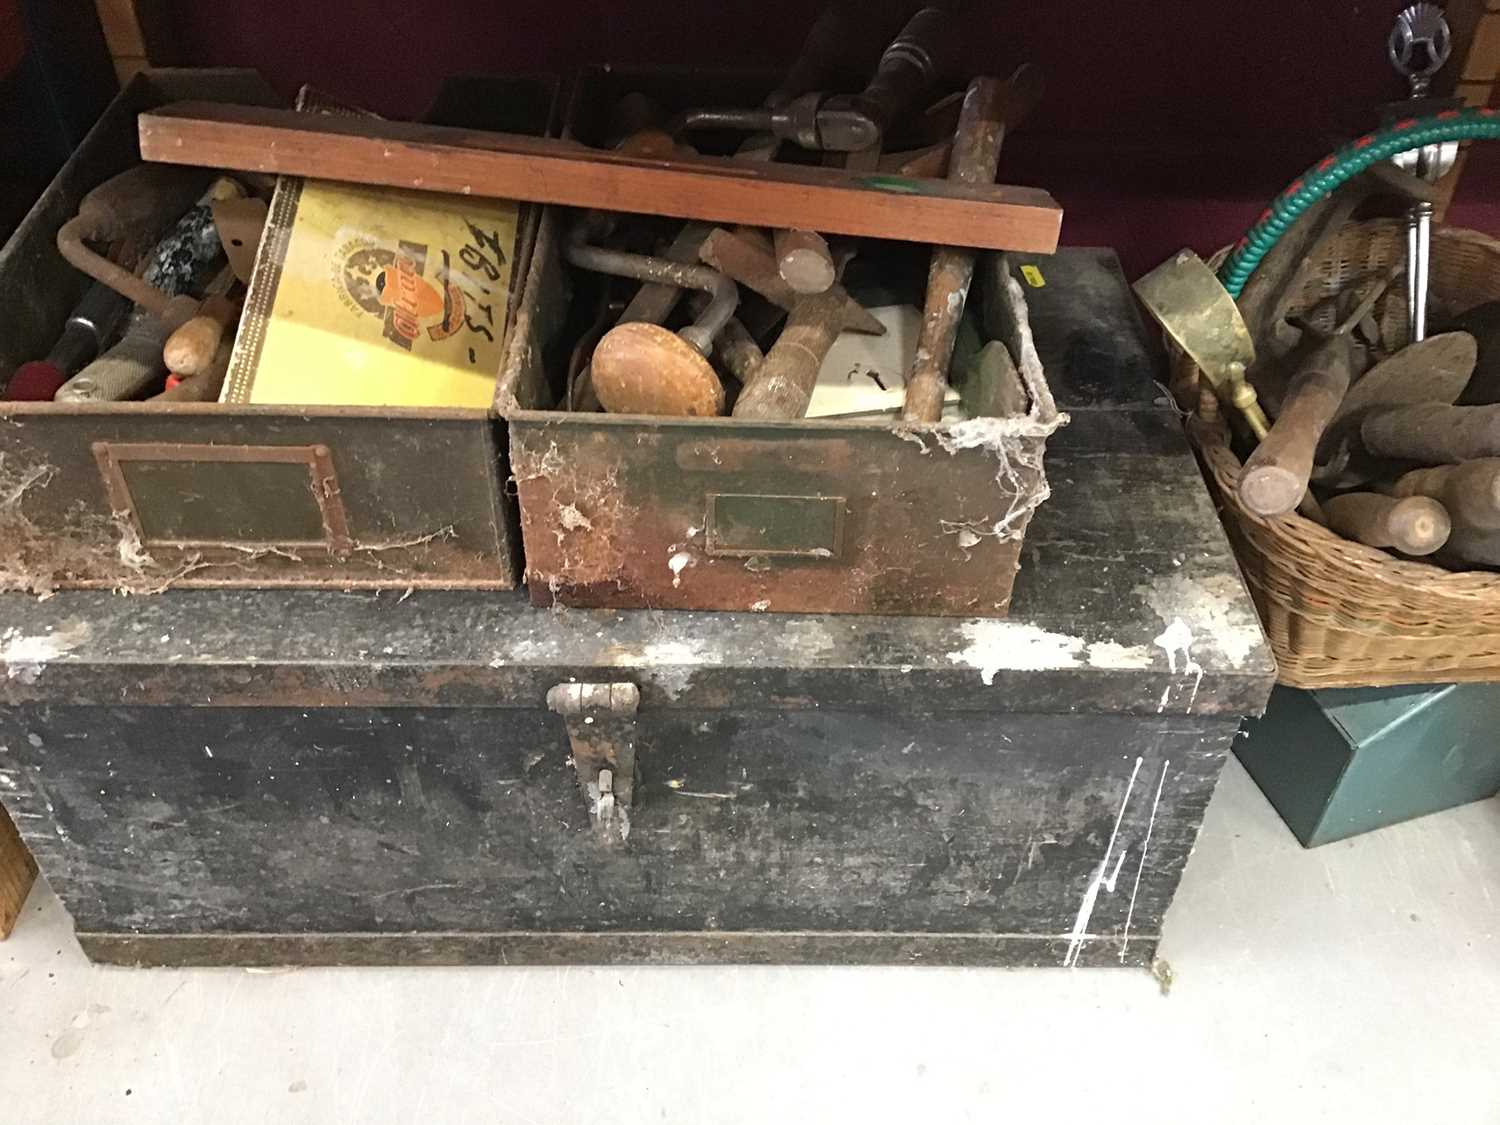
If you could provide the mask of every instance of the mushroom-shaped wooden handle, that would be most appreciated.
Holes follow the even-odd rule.
[[[592,379],[595,392],[604,408],[612,413],[676,416],[715,416],[723,413],[726,396],[721,381],[706,358],[682,338],[657,324],[627,323],[616,326],[601,339],[592,356]]]
[[[1350,493],[1329,499],[1323,506],[1330,528],[1346,537],[1373,547],[1396,550],[1416,557],[1431,554],[1446,545],[1452,530],[1449,514],[1442,504],[1428,497],[1395,498],[1375,493]]]

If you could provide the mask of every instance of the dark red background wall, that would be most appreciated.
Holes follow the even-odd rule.
[[[1115,245],[1133,272],[1145,269],[1184,243],[1207,249],[1235,239],[1273,193],[1326,151],[1330,135],[1354,135],[1374,124],[1378,105],[1406,92],[1384,56],[1385,35],[1404,0],[1078,0],[1053,4],[976,1],[965,61],[970,72],[1004,73],[1023,60],[1042,64],[1049,83],[1044,105],[1008,145],[1003,179],[1047,186],[1066,206],[1065,241]],[[785,65],[822,4],[785,0],[611,3],[606,0],[243,0],[216,4],[174,0],[170,20],[184,61],[256,66],[288,94],[306,80],[392,116],[418,116],[447,74],[509,71],[566,71],[583,62]],[[1500,159],[1477,152],[1452,219],[1500,233]],[[870,0],[872,26],[903,4]]]

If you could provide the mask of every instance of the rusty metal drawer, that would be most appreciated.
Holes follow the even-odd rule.
[[[79,404],[0,402],[0,588],[44,593],[59,587],[98,586],[144,592],[175,586],[268,586],[512,588],[520,581],[518,513],[505,492],[505,434],[491,410],[270,406],[138,402]],[[126,86],[0,254],[0,290],[10,311],[0,338],[0,384],[22,363],[45,353],[87,282],[55,252],[55,234],[87,191],[136,161],[136,115],[147,107],[182,99],[273,103],[276,95],[251,71],[192,70],[144,72]],[[464,79],[446,84],[432,114],[455,124],[550,129],[556,85],[544,80]],[[524,215],[516,270],[526,268],[539,215],[533,207]]]
[[[1032,415],[927,425],[871,420],[756,423],[721,418],[684,419],[574,412],[560,408],[568,353],[577,347],[584,316],[573,296],[588,283],[561,261],[562,230],[569,213],[551,208],[543,217],[516,321],[518,342],[501,377],[498,407],[507,420],[530,590],[534,603],[589,607],[1005,616],[1031,511],[1048,495],[1041,464],[1047,435],[1061,422],[1037,361]],[[564,132],[598,143],[611,107],[626,92],[641,91],[667,114],[688,104],[746,99],[748,76],[691,71],[598,69],[579,78]],[[1004,256],[987,255],[978,263],[973,304],[992,306],[993,319],[1025,325],[1025,301]],[[920,283],[926,258],[907,271]]]

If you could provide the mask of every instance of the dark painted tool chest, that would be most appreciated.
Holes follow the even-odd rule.
[[[155,591],[171,586],[256,586],[512,588],[521,572],[514,503],[505,496],[503,436],[486,410],[143,402],[96,403],[0,402],[0,588],[39,591],[76,586]],[[135,120],[142,110],[181,99],[275,104],[273,92],[250,71],[147,71],[129,82],[0,253],[0,289],[8,310],[0,329],[0,386],[23,362],[45,355],[88,281],[56,251],[56,234],[86,192],[139,161]],[[542,133],[550,129],[557,86],[550,79],[457,79],[445,85],[430,116],[457,125]],[[513,292],[517,293],[539,213],[523,209]]]
[[[4,800],[94,959],[128,963],[842,962],[1138,965],[1148,962],[1241,716],[1262,711],[1274,672],[1259,626],[1175,415],[1164,403],[1134,310],[1110,253],[1071,251],[1035,263],[1048,283],[1033,295],[1038,344],[1072,421],[1048,450],[1054,496],[1032,522],[1010,620],[534,609],[522,593],[185,590],[129,599],[92,590],[0,599],[0,780]]]
[[[516,325],[521,344],[510,351],[497,399],[508,424],[530,590],[535,603],[589,607],[1005,616],[1031,512],[1047,498],[1043,461],[1047,439],[1062,423],[1041,363],[1027,363],[1024,343],[1000,326],[1026,320],[1027,302],[1007,255],[980,255],[971,300],[984,339],[1005,339],[1025,377],[1032,406],[1027,414],[925,424],[880,419],[755,422],[725,418],[665,418],[568,411],[563,390],[570,351],[586,335],[585,294],[597,295],[599,279],[567,265],[562,249],[577,212],[546,208]],[[570,98],[563,132],[595,147],[607,147],[609,111],[625,96],[646,96],[667,116],[696,104],[759,104],[775,81],[734,72],[599,67],[582,71]],[[901,295],[886,302],[921,305],[930,248],[866,241],[854,261]]]

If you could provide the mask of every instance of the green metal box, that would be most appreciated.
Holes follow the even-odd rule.
[[[1276,686],[1264,717],[1250,722],[1237,747],[1237,756],[1288,825],[1306,847],[1318,846],[1500,793],[1500,684],[1452,684],[1414,687],[1307,690]]]

